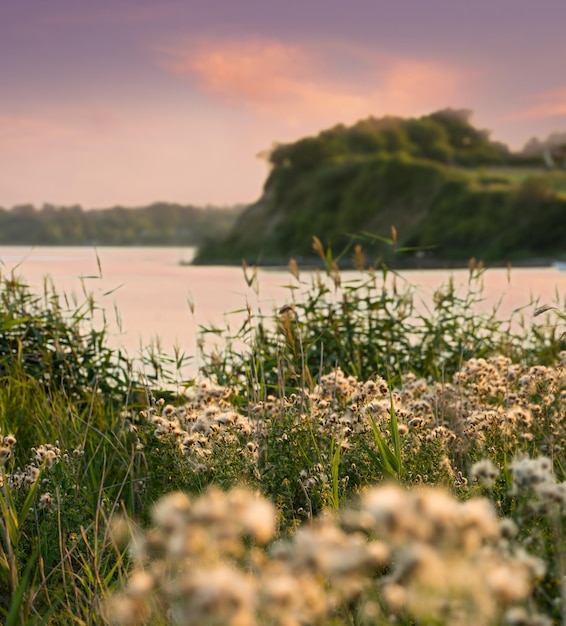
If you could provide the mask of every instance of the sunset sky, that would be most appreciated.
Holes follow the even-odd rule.
[[[492,137],[518,149],[532,136],[544,138],[552,131],[566,131],[566,3],[562,0],[322,0],[129,0],[5,0],[0,9],[0,207],[26,203],[81,204],[84,208],[145,205],[155,201],[223,205],[253,201],[259,196],[268,169],[258,154],[277,142],[288,142],[339,123],[350,123],[370,115],[419,116],[444,107],[473,109],[475,125],[492,130]]]

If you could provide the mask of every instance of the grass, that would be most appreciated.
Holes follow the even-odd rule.
[[[176,386],[175,360],[152,355],[144,367],[152,376],[135,376],[136,366],[106,346],[105,328],[96,325],[96,305],[88,296],[83,304],[69,302],[50,288],[37,296],[15,277],[3,278],[0,302],[0,618],[5,624],[511,624],[565,623],[560,583],[566,572],[563,550],[566,506],[566,388],[562,306],[545,308],[550,323],[518,326],[493,314],[476,313],[483,270],[472,265],[467,293],[460,294],[448,283],[426,303],[412,286],[400,286],[391,271],[360,268],[360,279],[345,284],[329,251],[321,249],[328,272],[305,281],[292,263],[289,308],[270,316],[251,311],[237,334],[223,334],[224,350],[214,355],[202,355],[203,370],[197,379]]]
[[[541,167],[512,167],[491,166],[479,169],[476,174],[478,182],[484,185],[497,186],[513,184],[519,186],[530,178],[544,180],[548,189],[562,195],[566,193],[566,170],[557,168],[552,170],[546,170]]]

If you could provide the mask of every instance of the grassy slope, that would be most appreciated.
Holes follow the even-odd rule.
[[[363,237],[363,232],[387,237],[392,226],[396,226],[400,245],[429,249],[428,256],[440,260],[466,260],[473,256],[495,262],[546,256],[560,256],[566,248],[566,233],[557,227],[566,211],[566,172],[547,172],[541,168],[484,167],[476,169],[450,168],[429,161],[397,157],[375,157],[348,163],[333,163],[322,165],[314,171],[269,183],[264,197],[242,214],[228,239],[201,249],[196,262],[239,262],[243,258],[252,263],[285,263],[290,256],[305,258],[312,257],[311,241],[314,234],[337,250],[343,250],[356,235],[371,256],[377,257],[387,251]]]

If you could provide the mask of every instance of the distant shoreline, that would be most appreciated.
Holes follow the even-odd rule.
[[[470,259],[450,260],[425,257],[420,257],[384,259],[378,262],[368,260],[367,267],[384,265],[391,269],[400,270],[434,270],[465,269],[469,267]],[[175,248],[196,251],[198,246],[183,244],[154,244],[150,245],[138,244],[119,245],[113,244],[77,244],[59,245],[24,243],[10,244],[10,247],[35,248],[115,248],[140,249]],[[480,257],[476,257],[476,262],[483,262],[483,267],[490,268],[504,268],[508,266],[518,268],[536,268],[553,267],[557,262],[566,262],[566,254],[562,257],[539,257],[509,260],[495,260],[483,261]],[[306,270],[324,269],[324,265],[318,257],[302,257],[289,255],[289,257],[266,261],[246,259],[247,265],[260,267],[265,270],[274,269],[279,269],[287,267],[290,259],[294,258],[300,268]],[[209,261],[201,263],[180,259],[178,265],[183,266],[217,266],[240,267],[243,261]],[[350,257],[335,259],[341,269],[354,269],[355,267]],[[2,246],[0,246],[0,259],[2,256]]]
[[[421,258],[419,259],[386,259],[376,262],[368,263],[367,267],[378,267],[385,266],[394,270],[438,270],[465,269],[470,266],[470,260],[446,260]],[[496,260],[484,261],[480,258],[476,259],[477,263],[481,263],[484,268],[503,268],[507,267],[524,268],[538,268],[553,267],[560,259],[552,257],[509,260]],[[325,267],[321,260],[315,257],[309,258],[294,257],[299,269],[309,270],[324,269]],[[290,256],[287,260],[260,262],[246,261],[249,266],[256,266],[266,270],[272,269],[277,270],[288,267]],[[179,262],[184,266],[196,265],[205,266],[223,266],[232,267],[242,265],[237,262],[207,262],[203,263]],[[354,263],[349,259],[341,259],[336,262],[340,269],[355,269]]]

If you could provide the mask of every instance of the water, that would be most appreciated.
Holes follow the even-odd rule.
[[[247,304],[255,311],[261,310],[268,315],[291,300],[290,290],[284,286],[295,282],[286,269],[258,270],[258,290],[248,287],[241,267],[209,267],[180,265],[191,260],[194,249],[164,248],[11,247],[0,247],[0,268],[5,276],[13,271],[36,290],[41,290],[46,274],[52,278],[58,291],[76,295],[79,301],[84,301],[83,292],[92,293],[96,302],[105,309],[110,330],[110,343],[122,347],[132,356],[153,342],[158,342],[165,352],[172,353],[175,345],[188,354],[195,354],[199,326],[231,327],[234,331],[242,322]],[[479,308],[489,310],[498,303],[499,315],[504,318],[510,316],[513,310],[523,308],[525,316],[532,316],[537,299],[539,304],[563,302],[566,294],[566,273],[553,268],[517,268],[508,273],[507,269],[489,269],[484,274],[484,299]],[[467,270],[415,270],[401,272],[398,283],[405,279],[418,287],[418,292],[426,302],[435,290],[452,276],[456,284],[465,289],[469,275]],[[359,272],[343,272],[343,281],[359,277]],[[303,272],[300,278],[309,281],[308,273]],[[195,304],[193,314],[189,302]]]
[[[165,352],[172,353],[175,344],[188,354],[195,353],[198,330],[201,325],[236,328],[241,322],[246,303],[270,313],[275,303],[285,303],[288,299],[288,291],[281,286],[289,281],[289,274],[285,271],[262,274],[259,295],[246,285],[241,267],[218,267],[184,266],[179,263],[191,261],[195,250],[190,248],[150,248],[26,247],[17,247],[0,247],[0,268],[5,277],[13,271],[36,291],[42,292],[45,275],[51,277],[59,293],[65,293],[83,303],[86,293],[92,293],[96,303],[105,309],[110,333],[110,344],[125,348],[129,354],[135,354],[152,342],[157,342]],[[192,313],[190,302],[195,306]]]

